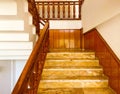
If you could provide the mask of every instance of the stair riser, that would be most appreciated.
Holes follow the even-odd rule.
[[[50,81],[52,80],[48,81],[44,80],[46,81],[41,81],[40,84],[39,88],[101,88],[108,87],[108,81],[104,80],[106,81],[100,81],[96,80],[98,81],[95,80],[91,81],[93,80],[86,81],[88,80],[81,80],[77,81],[73,80],[71,81],[67,80],[69,81],[65,81],[59,80],[61,81],[57,80],[59,81]]]
[[[0,50],[0,56],[23,56],[30,55],[32,50],[33,49],[29,50]]]
[[[17,15],[17,5],[15,1],[11,0],[3,0],[5,1],[2,0],[0,3],[0,15]],[[7,6],[7,7],[6,8],[6,6]]]
[[[60,54],[54,53],[48,53],[47,55],[47,59],[51,58],[54,59],[95,59],[95,54],[93,53],[58,53]]]
[[[77,67],[84,66],[82,67],[86,66],[85,67],[89,66],[87,67],[92,66],[99,66],[99,61],[97,60],[46,60],[45,65],[45,67],[55,67],[53,66],[60,67]]]
[[[24,29],[24,21],[22,20],[0,20],[0,31],[23,31]]]
[[[29,41],[29,34],[27,33],[0,33],[0,41]]]
[[[85,89],[79,88],[55,88],[57,89],[53,88],[42,88],[44,89],[40,89],[37,94],[116,94],[114,91],[109,88],[83,88]]]
[[[8,50],[7,49],[11,50],[15,50],[20,49],[18,50],[23,50],[28,49],[26,50],[31,49],[32,49],[33,45],[33,43],[31,42],[0,42],[0,50],[6,50],[4,49]]]
[[[21,55],[23,56],[19,55],[11,55],[13,56],[7,55],[9,56],[5,55],[7,56],[0,56],[0,60],[27,60],[29,57],[29,55]]]
[[[44,69],[42,75],[43,78],[69,78],[67,79],[72,78],[77,78],[81,76],[102,76],[103,74],[103,73],[102,69]]]

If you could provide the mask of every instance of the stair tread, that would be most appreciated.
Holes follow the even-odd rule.
[[[72,82],[77,81],[79,81],[82,80],[80,81],[87,80],[85,81],[89,80],[87,81],[94,80],[98,80],[99,81],[104,80],[108,81],[108,78],[105,76],[78,76],[76,77],[72,76],[74,77],[70,76],[72,77],[67,78],[69,77],[60,77],[62,78],[58,77],[42,77],[42,80],[40,81],[48,81],[46,80],[51,81],[61,81],[59,80],[64,81],[74,81]]]
[[[115,94],[115,92],[112,92],[114,91],[109,88],[44,88],[40,90],[40,92],[39,90],[37,94]]]
[[[54,59],[48,59],[50,60],[46,59],[44,67],[55,67],[53,66],[60,67],[71,67],[75,66],[73,67],[86,66],[86,67],[89,66],[87,67],[92,66],[99,66],[99,62],[98,59],[87,60],[87,59],[71,60],[69,59],[64,60],[60,59],[62,60],[58,59],[54,60],[56,59],[52,60]]]
[[[75,60],[97,60],[97,58],[78,58],[76,57],[77,58],[70,57],[72,58],[66,57],[68,58],[64,58],[60,57],[62,58],[58,57],[56,58],[52,57],[48,57],[50,58],[46,57],[46,60],[72,60],[70,61]]]
[[[97,69],[102,69],[102,67],[100,66],[56,66],[52,65],[54,66],[44,66],[44,69],[43,70],[47,69],[50,70],[58,70],[56,69],[61,70],[68,69],[72,70],[77,69],[75,70],[87,69],[85,70],[94,69],[92,70]]]
[[[60,52],[56,50],[53,51],[48,53],[46,59],[42,75],[41,80],[39,85],[38,94],[39,94],[40,91],[40,94],[116,94],[109,89],[108,82],[108,77],[103,74],[103,69],[101,65],[99,65],[99,61],[98,58],[95,57],[95,53],[93,51],[89,51],[89,52],[84,50],[84,51],[79,49],[78,51],[73,49],[70,50],[72,51],[67,51],[65,52],[61,50]]]
[[[64,49],[49,49],[49,52],[94,52],[91,50],[84,50],[77,48],[73,48],[75,49],[71,48],[66,49],[68,48]]]

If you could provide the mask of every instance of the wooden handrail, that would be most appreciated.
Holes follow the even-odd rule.
[[[40,18],[44,19],[45,20],[80,20],[81,18],[81,12],[80,14],[81,10],[81,6],[83,2],[83,0],[73,1],[51,1],[47,0],[49,1],[36,1],[36,5],[39,13]]]
[[[36,32],[39,36],[40,27],[39,22],[38,18],[39,20],[39,15],[37,10],[36,5],[34,0],[27,0],[28,2],[28,9],[29,11],[32,15],[33,19],[33,23],[36,27]]]
[[[19,78],[17,83],[16,84],[12,92],[12,94],[37,94],[37,91],[41,75],[45,59],[46,55],[46,54],[48,50],[49,40],[48,42],[49,34],[49,25],[50,24],[46,23],[44,29],[43,27],[43,31],[41,32],[39,37],[29,58],[21,74],[20,78]]]

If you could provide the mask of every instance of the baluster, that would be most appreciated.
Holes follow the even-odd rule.
[[[52,15],[54,19],[55,17],[55,6],[54,1],[52,7],[53,5],[52,9],[53,7],[53,15]]]
[[[79,12],[79,19],[81,19],[81,0],[79,0],[79,10],[78,8]]]
[[[45,16],[45,10],[44,1],[42,4],[42,18],[46,17]]]
[[[58,9],[58,13],[57,17],[60,18],[60,2],[58,2],[57,6],[58,4],[58,8],[57,11]]]
[[[68,2],[68,18],[70,18],[70,2]]]
[[[48,16],[48,20],[50,17],[50,3],[48,1],[47,8],[48,14],[47,12]]]
[[[63,18],[65,18],[65,2],[63,2]]]
[[[73,2],[73,17],[75,20],[75,11],[76,13],[75,8],[75,2]]]
[[[37,11],[38,9],[38,13],[40,16],[40,11],[39,4],[38,2],[36,5]]]

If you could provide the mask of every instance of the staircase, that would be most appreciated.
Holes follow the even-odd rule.
[[[27,1],[23,0],[11,0],[13,1],[7,0],[1,0],[0,7],[0,60],[24,60],[28,59],[29,56],[33,48],[33,43],[35,39],[35,35],[32,33],[36,31],[32,29],[36,28],[32,24],[32,18],[31,14],[26,10],[29,10],[25,7],[29,7],[27,5]],[[22,9],[21,7],[22,5]]]
[[[38,94],[115,94],[113,90],[108,86],[108,78],[103,74],[103,70],[101,66],[99,64],[99,60],[95,57],[95,53],[91,51],[71,50],[73,51],[65,51],[67,52],[59,51],[52,51],[47,54],[47,56],[43,71],[41,80],[39,86],[38,90]]]

